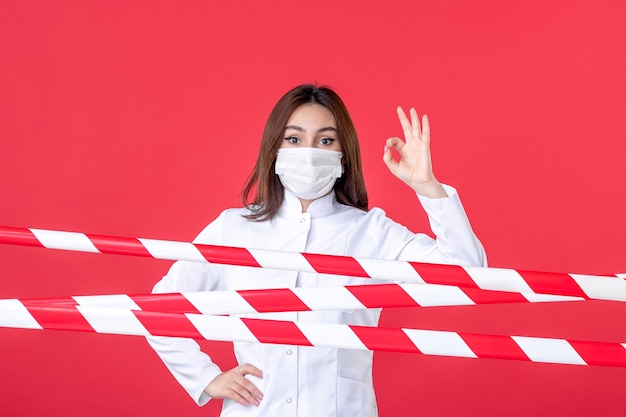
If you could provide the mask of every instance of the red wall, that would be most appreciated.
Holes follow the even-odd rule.
[[[401,133],[395,115],[396,105],[413,106],[431,116],[434,168],[439,179],[458,187],[475,229],[486,248],[491,265],[509,268],[596,274],[626,273],[624,197],[626,138],[626,7],[622,1],[461,1],[360,2],[349,5],[327,0],[259,2],[155,1],[1,1],[0,6],[0,225],[189,241],[224,208],[239,205],[238,193],[255,159],[263,124],[275,100],[297,83],[316,81],[335,87],[350,108],[361,139],[371,202],[416,231],[430,231],[413,194],[387,171],[381,160],[384,139]],[[50,413],[67,416],[151,415],[166,416],[218,415],[219,401],[200,410],[180,388],[142,338],[55,331],[0,329],[0,414],[30,416]],[[386,354],[375,355],[375,376],[381,416],[507,415],[511,416],[622,415],[625,369]],[[0,297],[49,297],[69,295],[148,292],[172,262],[0,245]],[[622,303],[589,302],[551,305],[457,307],[385,310],[381,325],[626,342],[622,323],[626,310]],[[225,367],[233,363],[229,343],[203,343]]]

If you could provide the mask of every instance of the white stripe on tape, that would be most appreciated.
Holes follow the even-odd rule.
[[[44,247],[51,249],[57,249],[96,253],[100,253],[100,252],[89,239],[86,235],[82,233],[44,230],[40,229],[29,229]]]
[[[298,253],[283,252],[257,249],[248,249],[248,251],[257,262],[264,268],[298,271],[316,273],[314,269],[302,254]]]
[[[257,311],[240,295],[233,291],[223,291],[213,292],[210,291],[206,292],[196,292],[182,293],[185,298],[199,311],[203,314],[221,314],[244,313],[253,313]]]
[[[345,287],[309,287],[305,288],[299,287],[292,289],[292,292],[306,305],[312,310],[326,310],[339,309],[343,310],[358,309],[362,309],[366,307]]]
[[[461,289],[457,287],[432,284],[413,285],[399,284],[412,298],[416,300],[419,305],[424,307],[433,306],[466,305],[475,305],[475,302],[468,297]]]
[[[408,262],[404,262],[361,258],[355,258],[357,261],[372,279],[378,279],[409,282],[423,284],[424,281],[415,269]]]
[[[229,341],[252,342],[259,342],[255,335],[249,330],[241,320],[237,318],[205,315],[193,314],[185,314],[202,336],[209,340]]]
[[[206,262],[206,259],[195,245],[191,243],[159,240],[139,238],[139,240],[153,257],[158,259],[177,260],[183,260],[199,262]]]
[[[130,310],[122,309],[115,309],[104,307],[82,306],[75,306],[97,333],[137,335],[143,335],[147,336],[151,334]]]
[[[477,358],[475,354],[460,336],[456,332],[442,331],[411,329],[402,329],[421,352],[425,354],[442,355],[456,356],[460,357]]]
[[[311,323],[297,322],[298,327],[313,346],[323,346],[339,348],[369,350],[364,344],[348,326],[330,325],[326,325],[318,323]]]
[[[528,293],[522,293],[520,294],[530,302],[550,302],[573,301],[580,301],[585,299],[581,297],[564,296],[544,294]]]
[[[619,301],[626,301],[626,280],[616,277],[593,276],[576,274],[569,274],[590,298],[598,298],[609,299]]]
[[[562,363],[580,365],[587,365],[584,361],[574,349],[566,340],[560,339],[552,339],[521,336],[510,336],[533,362]]]
[[[88,306],[126,309],[133,310],[142,310],[127,294],[112,294],[110,295],[75,296],[72,297],[80,306]]]
[[[13,327],[31,329],[43,329],[26,308],[18,299],[6,299],[4,300],[0,300],[0,327]]]
[[[479,288],[489,290],[512,291],[517,292],[532,293],[534,292],[517,271],[508,269],[498,268],[464,267],[465,270],[472,278]]]

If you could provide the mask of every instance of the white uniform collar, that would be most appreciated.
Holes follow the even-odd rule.
[[[328,194],[313,201],[309,206],[307,212],[312,218],[325,216],[330,214],[335,211],[336,197],[334,190]],[[282,217],[293,218],[300,218],[302,214],[302,206],[300,201],[297,196],[288,190],[285,189],[285,197],[282,205],[277,214]]]

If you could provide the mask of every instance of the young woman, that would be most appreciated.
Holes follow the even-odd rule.
[[[352,256],[366,258],[392,259],[486,267],[485,254],[469,223],[456,191],[451,187],[439,183],[433,174],[429,148],[429,122],[425,115],[420,123],[415,109],[410,109],[410,121],[400,107],[397,111],[405,138],[390,138],[385,142],[383,159],[390,171],[414,191],[427,214],[435,240],[424,234],[415,234],[391,220],[378,207],[369,210],[356,131],[341,98],[329,88],[302,84],[286,93],[277,103],[270,115],[263,135],[258,159],[243,193],[244,208],[225,210],[199,234],[194,243]],[[178,381],[200,406],[213,398],[224,399],[222,416],[347,416],[377,416],[372,377],[372,351],[245,343],[233,343],[239,367],[223,371],[192,340],[154,337],[148,340]],[[377,283],[369,279],[189,262],[176,262],[168,273],[154,288],[155,293],[268,288],[358,285]],[[273,313],[247,316],[296,321],[377,326],[380,309]],[[392,154],[393,148],[399,153],[399,161]]]

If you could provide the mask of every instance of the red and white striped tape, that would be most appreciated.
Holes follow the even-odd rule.
[[[574,297],[463,289],[451,286],[415,284],[378,284],[372,285],[328,287],[290,288],[279,288],[252,290],[190,292],[159,294],[119,294],[76,296],[72,297],[37,299],[0,299],[0,308],[6,304],[21,303],[27,309],[31,306],[77,306],[104,307],[172,313],[193,313],[218,315],[233,314],[297,311],[343,310],[374,308],[451,306],[503,303],[524,303],[574,301],[583,299]]]
[[[354,257],[217,246],[174,241],[94,235],[73,232],[5,227],[0,227],[0,243],[16,244],[85,252],[122,254],[172,260],[181,260],[298,271],[331,274],[396,281],[447,285],[488,290],[557,295],[603,300],[626,301],[626,280],[617,277],[530,271],[499,268],[484,268],[372,259]]]
[[[507,359],[548,363],[626,367],[626,343],[580,341],[522,336],[508,336],[400,328],[389,328],[281,321],[206,315],[168,313],[88,306],[67,306],[31,305],[27,309],[18,301],[1,305],[0,327],[86,331],[106,334],[181,337],[212,340],[266,343],[412,353],[429,355],[476,358]]]

